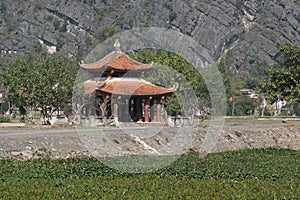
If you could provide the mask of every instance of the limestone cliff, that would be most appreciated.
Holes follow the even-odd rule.
[[[300,47],[300,4],[298,0],[217,0],[213,1],[205,0],[86,0],[13,0],[2,0],[0,4],[0,51],[2,59],[8,59],[15,58],[27,52],[34,52],[46,48],[51,53],[58,51],[68,52],[70,55],[83,57],[97,44],[114,33],[133,28],[151,26],[175,29],[192,37],[205,47],[216,61],[229,52],[232,56],[233,63],[231,67],[232,71],[251,71],[256,61],[263,61],[270,65],[275,62],[277,53],[276,44],[291,43]]]

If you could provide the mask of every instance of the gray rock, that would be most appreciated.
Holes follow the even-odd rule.
[[[11,151],[10,154],[11,156],[16,157],[21,155],[23,154],[19,151]]]
[[[21,152],[22,160],[26,160],[31,159],[34,157],[34,153],[33,152],[26,150],[28,151],[23,151]]]
[[[276,47],[278,43],[283,44],[288,42],[300,46],[300,5],[295,1],[282,0],[270,1],[248,0],[244,1],[226,0],[208,1],[183,0],[163,1],[156,0],[152,1],[139,0],[135,1],[123,1],[119,3],[111,1],[82,1],[78,0],[68,1],[40,1],[36,4],[32,1],[15,1],[3,0],[6,10],[0,13],[0,47],[1,57],[9,59],[17,58],[22,54],[35,51],[38,38],[50,45],[60,46],[59,51],[67,52],[74,56],[81,52],[85,56],[94,45],[100,42],[97,38],[102,37],[104,27],[117,27],[122,30],[145,26],[151,26],[172,28],[192,37],[206,48],[216,62],[230,50],[235,59],[233,65],[240,70],[249,72],[253,71],[253,66],[249,65],[249,56],[257,55],[259,59],[271,64],[275,63],[274,56],[277,52]],[[88,44],[87,40],[92,40],[92,44]],[[68,31],[63,28],[66,23]]]

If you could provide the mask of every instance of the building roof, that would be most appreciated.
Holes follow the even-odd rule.
[[[83,86],[84,88],[85,94],[90,94],[94,92],[95,91],[98,84],[104,84],[104,81],[98,81],[100,82],[92,80],[87,80],[89,81],[84,82]]]
[[[152,65],[143,64],[134,60],[127,55],[121,51],[117,50],[112,52],[103,58],[93,63],[87,64],[81,64],[81,68],[82,68],[89,71],[99,71],[101,72],[113,70],[120,71],[133,71],[131,70],[138,71],[142,71],[150,69],[154,68],[153,67]]]
[[[98,82],[94,81],[89,81],[84,84],[86,84],[85,88],[89,88],[89,93],[91,93],[95,91],[96,90],[102,93],[119,95],[134,96],[151,96],[166,95],[170,95],[174,92],[175,92],[177,86],[172,88],[165,88],[157,86],[143,79],[135,78],[113,78],[111,79],[107,79],[105,82],[101,81]],[[96,86],[93,91],[92,88],[93,86]]]
[[[98,84],[99,88],[98,90],[105,93],[121,95],[138,96],[148,96],[163,95],[172,94],[175,90],[175,88],[165,89],[167,88],[160,87],[142,79],[136,78],[114,78],[109,80],[108,80],[102,85]]]

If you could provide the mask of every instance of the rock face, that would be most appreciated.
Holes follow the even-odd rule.
[[[277,51],[277,44],[291,43],[300,46],[300,5],[298,1],[292,0],[248,0],[244,1],[238,0],[218,0],[214,1],[202,0],[156,0],[152,1],[142,0],[128,0],[124,1],[118,0],[55,0],[51,1],[39,0],[16,1],[3,0],[0,4],[0,52],[3,59],[15,58],[27,52],[41,51],[43,47],[50,53],[58,51],[68,52],[70,55],[82,57],[101,41],[115,33],[133,28],[151,26],[175,29],[192,37],[207,49],[210,54],[216,61],[229,51],[233,58],[232,70],[252,71],[255,62],[263,61],[270,65],[275,62]]]

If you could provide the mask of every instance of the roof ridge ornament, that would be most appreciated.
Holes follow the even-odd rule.
[[[119,39],[116,39],[114,44],[115,50],[120,50],[120,44]]]

